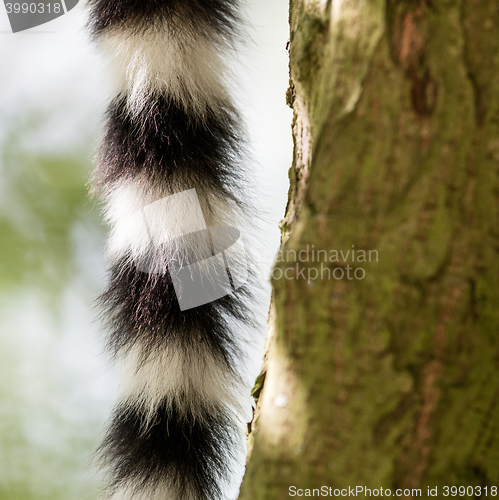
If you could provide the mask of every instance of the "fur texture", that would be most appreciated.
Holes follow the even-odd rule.
[[[231,43],[237,20],[233,0],[91,0],[91,27],[94,38],[109,59],[116,79],[116,95],[109,107],[105,132],[94,177],[94,189],[103,199],[110,232],[108,251],[111,264],[108,288],[101,297],[102,312],[109,328],[108,349],[123,367],[123,379],[117,403],[101,450],[111,475],[106,496],[113,500],[209,500],[222,498],[223,483],[230,475],[231,456],[241,443],[237,417],[240,407],[237,395],[243,389],[237,366],[242,363],[240,346],[235,337],[238,323],[251,324],[251,316],[244,304],[248,294],[243,285],[248,271],[241,263],[244,251],[234,231],[217,240],[217,228],[207,233],[207,226],[237,226],[244,205],[240,200],[241,187],[239,118],[224,86],[223,52]],[[203,279],[217,279],[211,274],[210,263],[222,263],[236,291],[196,308],[181,310],[171,269],[190,265],[194,255],[204,257]],[[223,242],[231,241],[222,259]]]

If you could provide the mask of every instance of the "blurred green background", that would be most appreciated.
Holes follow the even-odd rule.
[[[103,64],[89,43],[83,29],[86,13],[82,3],[67,15],[47,24],[23,33],[11,34],[4,6],[0,3],[0,458],[0,500],[88,500],[98,498],[101,480],[92,459],[116,390],[117,378],[103,351],[103,341],[94,304],[105,283],[105,229],[102,225],[99,203],[88,197],[87,190],[94,154],[101,132],[101,119],[108,99]],[[287,2],[283,0],[257,0],[246,7],[253,27],[236,72],[243,88],[238,97],[249,125],[253,159],[251,175],[258,187],[258,196],[264,214],[257,257],[264,282],[279,240],[277,224],[284,211],[287,189],[287,171],[291,159],[290,110],[286,109],[284,96],[287,84]],[[260,358],[257,354],[253,371],[258,373]]]
[[[70,67],[66,75],[55,67],[64,62],[66,48],[76,45],[74,36],[63,31],[55,33],[0,35],[2,70],[0,77],[0,448],[0,500],[91,499],[98,497],[99,478],[93,466],[92,455],[111,402],[115,383],[112,371],[106,368],[93,302],[104,284],[104,248],[105,228],[101,226],[99,208],[87,195],[87,185],[98,129],[99,99],[95,83],[90,82],[86,93],[76,86],[70,88],[71,79],[82,77]],[[68,52],[71,59],[79,56]]]
[[[103,359],[99,359],[98,343],[92,317],[92,301],[100,289],[103,275],[101,250],[104,238],[97,211],[89,204],[85,186],[88,174],[87,149],[62,153],[32,149],[25,142],[30,136],[38,134],[43,122],[42,118],[20,121],[1,138],[0,231],[0,500],[45,499],[94,499],[97,479],[91,472],[90,453],[97,437],[109,398],[99,390],[94,391],[87,377],[93,377],[92,368],[104,379],[112,378],[111,374],[104,375]]]
[[[89,453],[98,434],[109,398],[105,391],[93,390],[87,378],[100,371],[103,379],[113,378],[110,374],[104,374],[104,360],[99,354],[92,302],[102,285],[104,232],[96,206],[88,199],[85,186],[88,178],[90,139],[83,139],[64,152],[47,144],[36,144],[38,138],[43,136],[46,119],[43,115],[37,116],[26,111],[25,115],[11,121],[4,128],[0,141],[0,456],[0,500],[45,499],[94,499],[94,478],[90,477]]]

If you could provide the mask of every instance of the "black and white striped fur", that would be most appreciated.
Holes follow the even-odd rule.
[[[107,497],[113,500],[209,500],[222,498],[221,486],[230,473],[231,455],[240,440],[236,419],[241,381],[236,366],[241,352],[233,335],[237,323],[250,321],[242,300],[243,290],[197,308],[180,311],[169,273],[146,273],[137,268],[138,259],[150,251],[151,241],[169,240],[178,224],[190,224],[185,213],[172,220],[159,211],[153,215],[159,223],[146,231],[133,217],[138,210],[163,197],[195,188],[208,225],[238,225],[238,215],[244,207],[240,200],[240,152],[239,119],[224,85],[225,71],[222,54],[232,43],[237,22],[235,0],[90,0],[92,33],[115,69],[116,96],[108,108],[106,130],[95,175],[95,189],[104,199],[107,219],[110,225],[109,253],[112,263],[108,288],[102,298],[104,314],[110,325],[109,349],[124,365],[124,382],[102,449],[111,474]]]

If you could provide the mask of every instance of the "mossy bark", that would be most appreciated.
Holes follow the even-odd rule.
[[[273,298],[263,383],[249,440],[251,452],[240,496],[241,500],[269,500],[290,498],[288,488],[355,487],[402,489],[437,487],[441,498],[444,486],[488,486],[499,486],[499,4],[496,0],[291,0],[290,83],[288,102],[293,106],[295,151],[288,205],[282,225],[282,252],[273,273]]]

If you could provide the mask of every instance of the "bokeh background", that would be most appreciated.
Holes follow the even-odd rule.
[[[102,225],[99,203],[87,196],[87,183],[92,166],[92,160],[102,127],[101,119],[108,99],[104,66],[96,50],[90,45],[84,27],[87,7],[82,2],[70,13],[50,23],[22,33],[12,35],[3,3],[0,7],[0,500],[96,500],[101,480],[92,463],[92,454],[98,444],[118,380],[103,351],[103,339],[94,302],[105,284],[106,267],[104,251],[106,228]],[[287,171],[291,163],[291,112],[284,103],[288,80],[286,42],[288,37],[287,0],[248,0],[245,9],[249,26],[238,64],[234,68],[237,84],[236,97],[248,124],[252,158],[247,166],[256,187],[254,201],[262,216],[255,224],[257,238],[251,242],[265,296],[258,315],[265,320],[269,290],[266,279],[279,242],[278,222],[283,215],[288,187]],[[257,374],[261,353],[257,349],[251,370]]]

